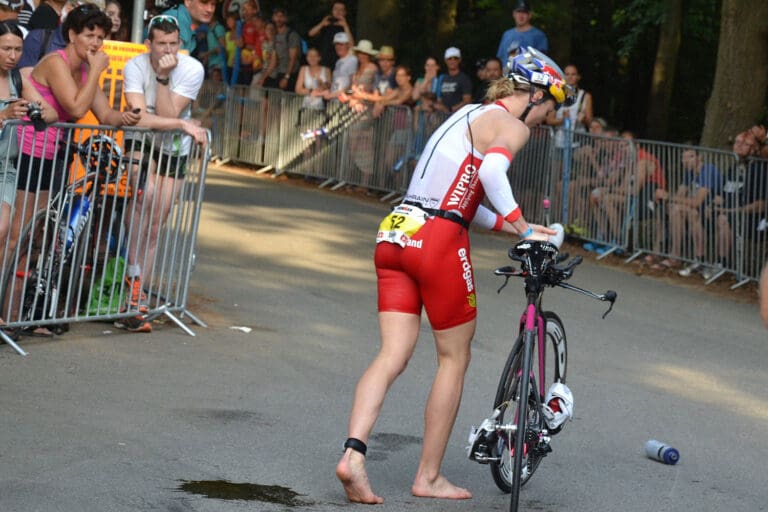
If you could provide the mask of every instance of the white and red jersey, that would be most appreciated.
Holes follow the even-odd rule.
[[[484,186],[505,187],[508,191],[501,199],[491,196],[494,208],[505,217],[512,212],[519,216],[519,209],[511,193],[511,189],[504,169],[497,169],[492,180],[487,178],[482,179],[478,170],[486,156],[473,148],[469,128],[472,122],[483,114],[495,109],[507,110],[498,103],[485,105],[470,104],[463,107],[455,113],[437,129],[427,142],[415,169],[404,201],[419,203],[426,208],[437,209],[458,213],[464,220],[489,229],[499,226],[499,217],[480,205],[486,194]],[[505,157],[511,162],[511,155],[507,151]]]

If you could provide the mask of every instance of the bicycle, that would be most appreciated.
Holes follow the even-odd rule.
[[[599,294],[565,283],[573,274],[574,268],[582,262],[580,255],[563,264],[570,256],[566,253],[560,253],[555,243],[522,240],[507,252],[511,259],[521,263],[521,267],[506,266],[495,269],[494,275],[505,277],[505,283],[498,289],[499,294],[508,283],[510,277],[524,278],[527,306],[520,320],[519,334],[506,361],[498,386],[491,416],[470,431],[468,453],[470,459],[482,464],[489,464],[494,483],[504,492],[511,494],[510,512],[518,511],[520,489],[531,477],[544,457],[553,450],[550,445],[551,436],[560,432],[569,416],[562,410],[559,416],[555,410],[561,405],[572,408],[572,395],[569,404],[558,402],[567,398],[561,390],[554,397],[557,402],[549,406],[549,396],[545,396],[545,383],[550,370],[554,387],[558,383],[564,387],[567,369],[567,344],[564,325],[556,313],[543,310],[542,297],[545,288],[557,286],[580,293],[601,301],[608,301],[610,305],[603,318],[611,311],[618,295],[612,290]],[[551,341],[554,357],[547,359],[547,340]],[[534,354],[537,360],[534,367]]]
[[[104,134],[93,134],[82,144],[70,142],[66,145],[69,154],[77,155],[85,171],[82,175],[75,177],[54,196],[46,206],[35,212],[21,230],[19,238],[0,284],[0,305],[11,310],[16,321],[41,325],[62,321],[72,312],[78,309],[87,295],[79,284],[85,281],[84,276],[92,270],[92,265],[104,264],[101,257],[109,250],[101,247],[100,233],[107,232],[111,240],[119,237],[121,222],[121,201],[113,201],[110,208],[102,198],[112,193],[108,189],[116,186],[126,168],[133,160],[123,158],[121,149],[115,140]]]

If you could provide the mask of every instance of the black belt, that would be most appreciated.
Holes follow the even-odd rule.
[[[470,223],[465,220],[462,216],[454,212],[440,209],[426,208],[421,203],[412,201],[403,201],[403,204],[414,206],[419,208],[431,216],[440,217],[458,224],[467,229],[469,229]]]

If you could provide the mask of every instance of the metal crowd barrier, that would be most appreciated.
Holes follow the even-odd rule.
[[[139,307],[127,305],[131,282],[125,278],[129,263],[140,264],[142,285],[147,295],[147,321],[165,315],[191,336],[195,333],[179,318],[186,315],[196,324],[206,326],[187,309],[189,283],[194,266],[196,238],[208,159],[207,148],[193,145],[187,158],[170,158],[160,152],[160,137],[178,137],[179,133],[154,134],[146,130],[66,124],[55,124],[27,150],[28,155],[40,154],[40,148],[52,148],[53,163],[47,168],[44,159],[27,157],[20,148],[11,147],[7,155],[0,155],[1,193],[14,203],[0,225],[9,227],[4,234],[0,229],[3,259],[0,263],[0,315],[5,323],[0,337],[20,354],[27,354],[13,340],[11,333],[33,328],[64,329],[72,322],[119,319],[139,315]],[[34,132],[29,124],[7,123],[2,130],[17,130],[20,141]],[[170,188],[167,195],[151,185],[162,182]],[[156,169],[148,158],[153,154],[159,154]],[[185,170],[185,178],[171,179]],[[129,149],[128,139],[136,140]]]
[[[527,218],[543,222],[557,221],[565,224],[571,237],[596,247],[602,259],[611,253],[628,253],[627,263],[643,255],[672,260],[682,268],[696,263],[709,284],[727,272],[736,276],[739,285],[758,279],[766,255],[766,172],[759,173],[759,179],[749,181],[739,188],[738,163],[731,153],[690,146],[598,136],[563,129],[565,137],[555,138],[550,127],[534,128],[528,145],[515,157],[508,174],[518,202],[523,206]],[[319,180],[321,187],[357,186],[369,192],[383,193],[382,201],[403,195],[414,166],[428,138],[449,114],[428,113],[403,107],[389,107],[377,118],[369,108],[359,112],[335,100],[318,110],[305,105],[303,96],[278,90],[238,86],[227,89],[223,131],[212,135],[221,161],[233,160],[262,167],[259,172],[290,172]],[[688,208],[676,196],[688,173],[681,160],[688,150],[694,150],[700,166],[713,166],[721,172],[724,188],[730,180],[741,194],[711,195],[700,208]],[[743,201],[754,196],[763,200],[744,212],[744,204],[730,206],[739,210],[722,212],[718,207],[719,201]],[[696,180],[689,182],[688,195],[692,195]],[[757,160],[749,166],[761,167],[768,164]]]

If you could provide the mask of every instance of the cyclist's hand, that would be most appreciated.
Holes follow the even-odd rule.
[[[533,231],[533,232],[530,236],[526,237],[526,240],[549,241],[550,236],[558,234],[557,230],[541,225],[531,223],[527,223]]]

